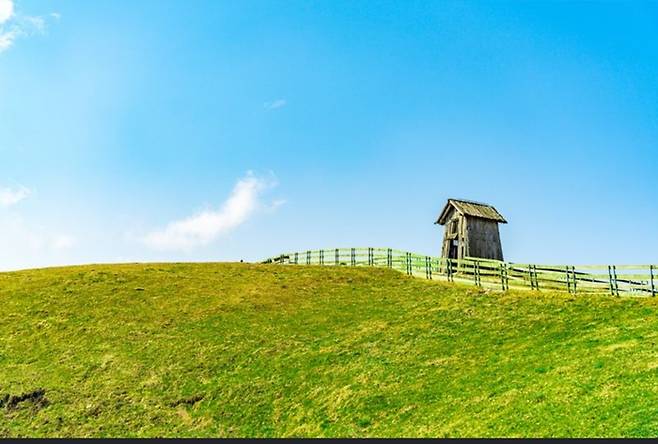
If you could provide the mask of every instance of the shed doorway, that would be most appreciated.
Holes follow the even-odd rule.
[[[458,251],[459,241],[456,239],[454,239],[450,241],[449,253],[448,257],[451,259],[458,259]]]

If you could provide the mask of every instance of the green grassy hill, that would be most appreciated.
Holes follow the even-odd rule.
[[[658,435],[658,300],[525,292],[486,292],[470,287],[430,282],[385,269],[229,264],[150,264],[72,267],[0,274],[0,436],[653,436]]]

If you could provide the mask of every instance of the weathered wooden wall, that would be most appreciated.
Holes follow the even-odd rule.
[[[465,217],[465,237],[464,239],[466,247],[464,253],[465,256],[475,257],[488,259],[503,260],[503,255],[498,224],[496,221],[473,217]]]
[[[459,244],[457,252],[457,260],[466,257],[476,257],[488,259],[503,260],[503,255],[498,224],[496,221],[475,217],[464,216],[459,214],[456,210],[451,209],[447,215],[444,230],[444,234],[441,252],[441,256],[445,258],[450,257],[450,247],[453,241],[457,240]],[[458,225],[456,233],[452,231],[452,222],[458,220]]]
[[[447,214],[447,222],[444,227],[444,235],[441,253],[441,257],[449,257],[450,247],[453,240],[459,241],[458,253],[457,258],[461,258],[465,256],[466,245],[464,241],[465,237],[466,223],[465,218],[452,208]],[[458,224],[456,232],[452,232],[452,227],[453,221],[457,221]]]

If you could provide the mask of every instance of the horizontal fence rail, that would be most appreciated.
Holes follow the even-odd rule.
[[[389,268],[403,272],[411,276],[473,284],[480,287],[497,288],[504,291],[513,288],[525,288],[535,290],[562,290],[573,294],[580,293],[608,293],[615,296],[622,295],[655,296],[658,291],[658,274],[656,265],[586,265],[582,266],[521,264],[476,258],[452,259],[428,256],[387,248],[366,248],[343,248],[312,250],[282,254],[262,262],[268,263],[303,265],[352,266],[369,266]]]

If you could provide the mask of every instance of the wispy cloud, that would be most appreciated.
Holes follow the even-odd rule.
[[[273,178],[261,178],[249,173],[236,183],[230,195],[218,210],[206,210],[187,218],[169,223],[164,229],[154,231],[146,235],[142,241],[147,245],[158,250],[187,250],[208,244],[220,237],[232,231],[244,223],[259,210],[265,208],[261,200],[262,192],[277,185]]]
[[[284,99],[278,99],[273,101],[264,103],[263,106],[266,110],[273,110],[281,108],[287,105],[287,101]]]
[[[0,53],[12,47],[16,40],[22,37],[26,37],[37,34],[42,34],[46,31],[47,18],[52,18],[57,20],[61,17],[59,13],[50,13],[47,17],[41,16],[33,16],[17,13],[15,9],[14,0],[0,0]]]
[[[0,24],[2,24],[9,20],[13,16],[14,12],[14,7],[13,0],[0,0]]]
[[[69,263],[76,253],[77,240],[73,236],[56,231],[37,222],[27,220],[18,212],[0,212],[0,271],[41,266]]]
[[[14,205],[18,203],[28,197],[32,193],[29,189],[23,186],[19,186],[18,188],[4,188],[0,187],[0,207],[9,207]]]
[[[44,33],[46,26],[46,21],[43,17],[39,16],[27,16],[23,18],[24,22],[27,26],[26,27],[33,30],[38,33]]]
[[[0,30],[0,53],[6,50],[12,46],[14,42],[19,36],[19,32],[16,30],[4,31]]]

